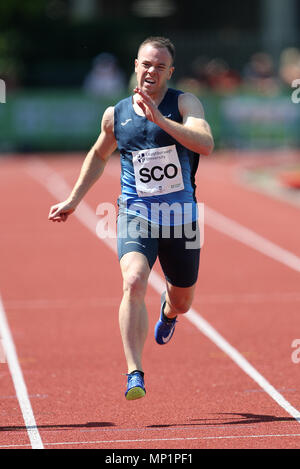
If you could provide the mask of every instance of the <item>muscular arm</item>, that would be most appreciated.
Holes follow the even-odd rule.
[[[95,182],[99,179],[103,172],[110,155],[113,153],[117,146],[113,130],[114,128],[114,111],[113,107],[109,107],[103,115],[101,126],[101,132],[97,140],[88,153],[84,161],[78,178],[67,200],[51,207],[49,215],[49,219],[53,221],[65,221],[71,213],[75,210],[77,206]]]
[[[102,119],[101,132],[97,140],[87,155],[82,166],[80,174],[78,179],[68,199],[77,205],[92,186],[99,178],[102,174],[109,157],[113,152],[117,146],[113,132],[113,108],[108,108],[105,112]]]
[[[147,118],[155,123],[174,138],[181,144],[190,150],[203,155],[209,155],[213,151],[214,143],[210,127],[204,118],[204,113],[203,108],[199,100],[193,95],[189,93],[185,93],[179,96],[179,110],[182,116],[183,120],[182,124],[174,121],[163,116],[158,109],[156,105],[147,94],[140,90],[136,91],[139,95],[137,103],[141,108]]]

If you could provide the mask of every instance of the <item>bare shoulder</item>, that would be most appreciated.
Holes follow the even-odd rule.
[[[98,157],[106,162],[110,155],[116,150],[117,144],[114,133],[114,107],[108,107],[103,114],[102,118],[101,127],[101,131],[94,145],[94,149],[97,153]]]
[[[188,114],[192,115],[196,117],[204,119],[205,117],[204,109],[202,104],[200,100],[193,94],[189,92],[185,92],[179,96],[178,102],[179,110],[182,116],[184,116]]]
[[[113,132],[114,128],[114,108],[113,106],[109,106],[105,111],[102,118],[102,124],[101,126],[103,131],[108,132]]]

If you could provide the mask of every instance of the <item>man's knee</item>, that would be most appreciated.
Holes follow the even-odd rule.
[[[144,259],[139,256],[128,255],[121,264],[122,269],[123,283],[123,292],[132,296],[144,296],[146,291],[148,279],[150,271],[148,266],[144,260]]]
[[[193,298],[193,294],[190,292],[185,293],[183,292],[179,294],[178,293],[174,295],[170,292],[168,296],[167,297],[167,301],[169,304],[170,309],[177,314],[184,314],[188,312],[192,305]]]
[[[131,296],[139,296],[144,295],[146,290],[147,284],[147,274],[146,276],[143,272],[133,271],[135,270],[130,270],[123,275],[123,291]]]

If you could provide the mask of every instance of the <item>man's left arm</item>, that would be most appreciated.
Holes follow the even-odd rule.
[[[148,95],[139,90],[140,98],[143,98],[138,103],[143,110],[147,118],[155,123],[174,138],[182,145],[194,152],[199,154],[208,156],[212,153],[214,146],[214,141],[210,127],[204,117],[204,111],[201,103],[196,96],[190,93],[184,93],[179,96],[178,106],[183,119],[182,124],[162,116],[156,105]]]

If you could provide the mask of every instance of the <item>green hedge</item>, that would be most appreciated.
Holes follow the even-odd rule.
[[[101,99],[85,95],[82,91],[59,90],[43,91],[23,92],[8,94],[5,104],[0,104],[0,151],[68,151],[87,150],[95,141],[99,133],[102,114],[108,105],[114,104],[123,96],[118,96],[113,99]],[[213,130],[217,148],[242,148],[246,149],[288,147],[300,147],[300,104],[293,104],[290,96],[264,97],[242,95],[223,97],[209,95],[200,98],[204,106],[207,118]]]

